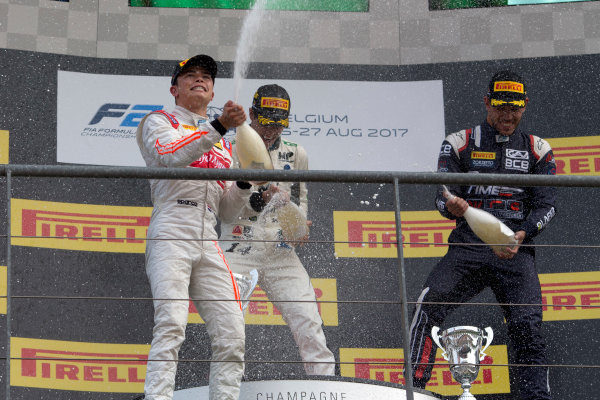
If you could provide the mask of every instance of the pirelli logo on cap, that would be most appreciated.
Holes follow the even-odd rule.
[[[257,286],[248,305],[245,315],[245,322],[249,325],[286,325],[279,310],[269,301],[264,290]],[[337,303],[334,303],[337,299],[336,279],[320,279],[312,278],[311,282],[314,289],[317,301],[329,301],[326,303],[317,303],[318,309],[325,326],[338,326],[338,310]],[[197,309],[190,300],[188,323],[205,323],[197,313]]]
[[[552,148],[556,164],[556,175],[600,175],[600,136],[587,136],[585,137],[575,137],[546,139]]]
[[[404,354],[402,349],[388,348],[340,348],[339,358],[341,363],[340,370],[341,376],[382,381],[405,385],[403,373]],[[474,394],[489,394],[510,393],[509,373],[507,365],[508,361],[506,345],[491,345],[486,351],[487,355],[481,363],[479,373],[470,391]],[[441,350],[437,349],[435,365],[432,371],[432,375],[425,389],[443,396],[458,396],[463,393],[460,385],[453,379],[447,362],[441,355]]]
[[[496,158],[496,153],[494,152],[488,152],[474,151],[470,154],[472,159],[491,160],[495,160]]]
[[[260,107],[263,108],[270,108],[281,109],[287,111],[289,110],[289,101],[285,99],[280,98],[268,97],[262,97],[260,103]]]
[[[12,245],[86,251],[132,253],[145,253],[145,240],[152,210],[151,207],[138,207],[112,206],[66,203],[27,200],[22,199],[11,199],[12,214],[11,221],[13,229]]]
[[[498,81],[494,83],[494,92],[512,92],[524,94],[524,85],[521,83],[516,82],[512,81]]]
[[[600,271],[593,271],[591,272],[579,272],[544,274],[539,275],[542,292],[543,312],[543,320],[548,321],[594,319],[600,319]]]
[[[335,253],[336,257],[379,258],[397,257],[397,241],[396,234],[395,213],[391,211],[377,212],[333,211],[334,227]],[[443,218],[438,211],[408,211],[401,213],[401,230],[405,257],[442,257],[447,251],[447,240],[450,233],[455,227],[455,221]]]
[[[151,345],[111,344],[75,342],[12,337],[10,349],[11,355],[10,384],[16,386],[76,391],[126,393],[138,393],[143,392],[147,357]]]

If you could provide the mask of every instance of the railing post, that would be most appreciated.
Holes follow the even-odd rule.
[[[6,400],[10,400],[10,390],[11,386],[10,377],[10,370],[11,356],[10,354],[11,348],[11,277],[12,273],[11,268],[11,170],[7,165],[6,174],[7,196],[7,220],[6,224],[7,228],[6,263],[7,264],[6,281],[6,372],[5,376],[6,382]]]
[[[399,190],[398,178],[394,178],[395,206],[396,237],[397,239],[397,254],[399,266],[399,272],[401,304],[401,329],[403,342],[404,362],[404,370],[405,386],[407,390],[407,400],[414,400],[414,391],[412,379],[412,372],[409,328],[407,299],[405,265],[403,251],[403,241],[401,231],[400,195]]]

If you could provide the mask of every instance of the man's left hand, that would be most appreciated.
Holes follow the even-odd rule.
[[[515,240],[517,240],[517,244],[511,246],[507,246],[497,251],[496,250],[496,255],[501,259],[512,259],[518,252],[520,245],[523,241],[525,239],[526,235],[525,231],[521,230],[516,232],[514,236]]]

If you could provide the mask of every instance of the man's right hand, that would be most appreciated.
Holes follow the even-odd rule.
[[[283,197],[281,200],[285,202],[289,201],[290,199],[289,193],[282,191],[275,185],[271,184],[272,185],[269,185],[268,189],[262,192],[262,195],[263,201],[268,204],[276,193],[281,193]]]
[[[242,124],[246,121],[247,117],[244,108],[240,105],[230,100],[224,106],[222,115],[217,118],[220,123],[228,130],[236,127]]]
[[[445,204],[446,204],[446,209],[451,213],[457,217],[462,217],[465,213],[469,206],[467,202],[463,199],[450,193],[447,191],[443,193],[447,200]]]

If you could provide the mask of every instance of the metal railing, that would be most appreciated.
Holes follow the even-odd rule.
[[[204,180],[302,182],[369,183],[388,183],[394,185],[397,254],[399,275],[402,338],[404,350],[405,377],[412,377],[412,366],[410,362],[408,302],[406,291],[406,281],[400,213],[400,185],[425,184],[481,184],[531,186],[577,187],[600,187],[600,176],[560,176],[484,174],[443,173],[421,172],[373,172],[310,170],[312,171],[286,170],[240,170],[185,168],[115,167],[99,166],[59,165],[0,165],[0,175],[6,176],[7,198],[7,294],[6,334],[7,338],[6,377],[6,399],[10,400],[10,380],[11,302],[12,297],[11,290],[11,206],[12,178],[17,176],[26,177],[79,178],[116,178]],[[411,379],[405,379],[407,399],[414,400],[414,390]]]

